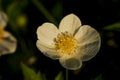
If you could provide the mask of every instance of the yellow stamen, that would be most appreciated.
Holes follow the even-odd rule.
[[[78,47],[77,41],[74,37],[73,35],[69,34],[67,33],[69,32],[65,32],[65,33],[58,34],[57,38],[54,39],[54,40],[56,47],[57,51],[60,53],[72,54],[76,52],[77,51],[77,47]]]

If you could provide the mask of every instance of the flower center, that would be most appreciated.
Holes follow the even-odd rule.
[[[1,39],[4,35],[4,32],[3,27],[0,26],[0,37]]]
[[[64,55],[64,53],[68,54],[72,54],[76,52],[77,50],[77,46],[78,48],[77,40],[74,38],[75,37],[67,32],[59,34],[58,34],[57,38],[54,39],[54,40],[56,47],[56,48],[59,53],[63,53]]]

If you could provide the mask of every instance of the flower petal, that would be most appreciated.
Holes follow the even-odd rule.
[[[37,40],[36,44],[38,49],[42,52],[43,52],[44,55],[50,58],[54,59],[58,59],[60,56],[56,51],[54,46],[52,45],[50,45],[40,41],[41,40]]]
[[[17,46],[17,42],[16,39],[11,35],[13,34],[9,34],[11,33],[5,31],[4,33],[4,37],[0,39],[0,55],[3,55],[15,52]]]
[[[60,60],[61,65],[65,68],[71,70],[76,70],[80,68],[81,68],[82,64],[82,61],[79,57],[75,56],[71,56],[65,55],[61,57]]]
[[[44,23],[44,24],[38,27],[37,32],[37,36],[39,40],[49,45],[53,44],[54,37],[55,38],[56,38],[59,32],[59,31],[55,25],[51,23]]]
[[[1,27],[0,25],[0,37],[1,39],[4,35],[4,27]]]
[[[81,26],[81,22],[79,18],[75,15],[74,14],[70,14],[66,16],[61,20],[59,27],[60,31],[62,32],[66,32],[66,31],[72,34],[74,34],[75,31]]]
[[[6,14],[4,12],[0,11],[0,27],[5,27],[8,21]]]
[[[95,56],[99,50],[100,49],[101,41],[99,33],[94,29],[91,27],[87,25],[83,25],[85,26],[82,26],[76,34],[75,37],[78,41],[80,50],[81,50],[81,60],[85,61],[89,60]]]

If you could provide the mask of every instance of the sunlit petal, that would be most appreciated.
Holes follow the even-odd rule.
[[[38,27],[37,32],[37,36],[39,40],[49,45],[53,44],[54,37],[55,38],[56,38],[59,32],[57,28],[54,24],[50,23],[44,23],[44,24]]]
[[[40,41],[41,40],[39,40],[38,39],[36,44],[38,49],[42,52],[44,52],[42,53],[48,57],[52,58],[53,59],[58,59],[60,56],[57,52],[54,46],[55,45],[50,45]]]
[[[65,57],[65,55],[60,58],[60,62],[63,67],[67,69],[74,70],[75,70],[79,69],[82,65],[82,60],[80,60],[80,58],[76,56],[70,56],[66,55]]]
[[[79,47],[80,50],[81,48],[82,53],[79,55],[83,56],[80,58],[84,61],[90,60],[92,58],[96,55],[100,48],[100,46],[101,42],[99,33],[94,29],[91,27],[87,25],[83,25],[85,26],[82,26],[76,34],[75,37],[78,41]]]
[[[0,55],[10,54],[11,53],[15,52],[17,46],[17,42],[15,38],[14,39],[13,35],[8,32],[4,32],[4,37],[0,39]]]
[[[60,31],[62,32],[66,32],[66,31],[72,34],[74,34],[77,29],[81,26],[81,22],[79,18],[75,15],[74,14],[70,14],[66,16],[61,20],[59,27]]]

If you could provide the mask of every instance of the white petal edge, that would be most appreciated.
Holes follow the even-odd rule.
[[[0,39],[0,55],[10,54],[14,53],[17,47],[17,41],[15,37],[12,37],[14,36],[10,33],[6,31],[4,33],[4,37]]]
[[[79,47],[79,48],[81,51],[80,55],[81,57],[82,62],[83,61],[87,61],[94,57],[98,52],[100,48],[101,43],[101,39],[99,33],[93,28],[88,25],[84,25],[81,27],[80,28],[76,34],[75,37],[78,41]]]
[[[71,70],[76,70],[81,68],[82,64],[82,60],[78,57],[76,56],[78,55],[74,56],[65,55],[63,56],[59,59],[61,65],[65,68]]]
[[[53,44],[54,37],[55,38],[56,38],[59,32],[59,31],[55,25],[51,23],[46,23],[42,24],[42,25],[38,27],[37,32],[37,36],[39,40],[49,45]]]
[[[59,30],[62,32],[66,32],[66,31],[72,34],[74,34],[77,29],[81,26],[81,22],[79,18],[74,14],[70,14],[66,16],[61,20],[61,21],[59,25]]]
[[[54,46],[55,45],[49,45],[45,43],[40,41],[41,40],[37,40],[36,45],[39,50],[46,56],[53,59],[59,59],[60,57],[60,56],[57,52]]]

